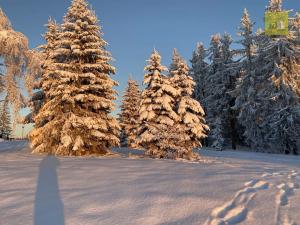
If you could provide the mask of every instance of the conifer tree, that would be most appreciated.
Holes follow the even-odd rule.
[[[221,66],[222,51],[221,46],[221,38],[220,34],[216,34],[211,37],[210,46],[208,50],[208,57],[211,62],[208,69],[208,73],[204,81],[205,85],[204,94],[205,92],[205,97],[202,103],[204,108],[207,113],[207,121],[211,131],[207,140],[209,145],[214,146],[212,147],[220,146],[220,150],[224,146],[223,139],[222,140],[216,137],[222,137],[224,133],[216,134],[217,128],[216,130],[216,125],[214,122],[220,119],[222,113],[220,110],[214,109],[216,108],[215,104],[218,104],[214,96],[215,94],[217,82],[214,80],[220,76],[219,73]],[[222,129],[218,129],[219,132],[222,132]],[[218,89],[217,93],[222,90]]]
[[[177,136],[178,138],[174,144],[175,148],[175,152],[176,158],[182,158],[193,159],[193,148],[202,147],[201,140],[207,137],[207,135],[209,128],[206,124],[204,117],[205,113],[198,101],[192,98],[193,90],[194,92],[195,83],[192,78],[189,74],[189,69],[185,61],[179,56],[180,60],[176,61],[173,55],[173,66],[171,81],[175,88],[179,90],[180,94],[175,101],[175,109],[178,114],[180,118],[179,122],[175,126],[177,129]]]
[[[241,41],[236,42],[243,46],[243,49],[239,50],[240,55],[241,53],[242,59],[245,59],[246,65],[247,67],[251,67],[252,59],[254,58],[255,54],[255,34],[253,34],[253,28],[254,24],[251,20],[250,16],[247,9],[244,9],[244,12],[241,20],[241,24],[239,28],[238,35],[242,37]],[[250,71],[253,68],[249,68]]]
[[[233,144],[235,132],[231,127],[232,114],[230,110],[231,106],[233,106],[234,101],[232,97],[229,93],[235,88],[235,81],[237,76],[238,66],[233,60],[234,52],[230,47],[232,41],[231,36],[225,33],[223,37],[218,34],[212,36],[209,52],[209,58],[211,62],[209,69],[209,73],[205,82],[205,90],[206,96],[203,101],[204,108],[207,113],[207,120],[211,130],[208,141],[211,146],[221,149],[230,143]]]
[[[141,93],[139,89],[139,87],[136,81],[130,78],[128,81],[128,84],[124,94],[121,107],[120,120],[120,124],[125,137],[126,138],[127,146],[131,148],[137,148],[137,132],[139,125],[139,110],[141,98]]]
[[[238,35],[243,38],[236,43],[242,44],[242,49],[238,49],[237,51],[241,57],[241,63],[240,76],[238,77],[236,87],[232,94],[235,98],[235,105],[231,108],[237,113],[237,122],[239,138],[243,143],[244,141],[243,135],[244,131],[244,127],[240,124],[241,119],[250,123],[251,123],[252,118],[247,116],[248,112],[244,108],[250,103],[249,98],[249,93],[253,92],[248,88],[251,88],[253,84],[254,68],[254,60],[256,56],[256,47],[255,42],[256,36],[253,32],[253,27],[254,23],[251,20],[247,9],[245,9],[241,20],[241,24],[239,28]]]
[[[47,85],[42,86],[42,79],[45,85],[47,82],[47,75],[46,71],[50,69],[49,67],[53,61],[51,57],[52,52],[55,50],[55,46],[58,40],[60,27],[55,21],[50,18],[47,25],[47,31],[44,36],[45,42],[47,43],[39,47],[41,51],[40,51],[34,55],[40,58],[33,61],[35,62],[39,61],[40,62],[37,66],[41,68],[34,70],[32,75],[27,77],[29,78],[27,82],[32,84],[30,90],[34,90],[34,93],[32,93],[28,105],[31,109],[31,113],[25,117],[24,123],[34,123],[34,117],[36,116],[45,100],[45,96],[43,88],[49,91],[49,85],[51,85],[52,81],[51,79],[49,80]]]
[[[6,97],[2,104],[2,106],[0,112],[0,137],[3,138],[8,139],[12,131],[11,125],[11,121],[9,109],[8,99]]]
[[[118,84],[111,79],[111,74],[115,74],[115,68],[108,63],[111,59],[110,53],[104,48],[107,44],[102,38],[102,33],[98,24],[98,21],[94,13],[89,7],[85,0],[73,0],[64,19],[60,33],[54,51],[49,52],[51,60],[47,65],[45,71],[45,80],[42,80],[42,86],[45,93],[46,99],[44,104],[35,118],[36,128],[31,133],[30,138],[34,153],[47,152],[58,155],[74,155],[97,154],[105,154],[109,152],[109,148],[119,144],[119,125],[116,119],[110,114],[114,107],[114,103],[116,91],[112,88]]]
[[[273,12],[278,12],[282,11],[282,0],[269,0],[269,4],[266,8],[266,11]]]
[[[174,47],[173,52],[172,62],[169,68],[169,71],[177,70],[176,69],[176,67],[178,63],[181,59],[181,56],[179,54],[177,49],[175,48]],[[169,74],[169,76],[171,76],[174,74],[170,73]]]
[[[205,95],[205,80],[207,79],[208,73],[208,63],[204,61],[207,55],[206,49],[205,49],[203,44],[201,43],[197,43],[197,45],[196,49],[193,53],[193,57],[190,61],[192,65],[192,66],[190,70],[190,76],[192,77],[196,84],[195,89],[193,95],[194,98],[200,102],[204,101]]]
[[[144,79],[144,84],[147,85],[142,94],[141,106],[139,111],[140,115],[140,122],[141,124],[138,132],[139,136],[139,145],[146,149],[146,154],[155,157],[161,158],[168,157],[169,153],[175,147],[173,146],[174,140],[174,135],[176,135],[176,130],[174,126],[179,120],[179,117],[174,110],[175,104],[175,98],[179,96],[179,91],[173,87],[170,80],[162,73],[168,69],[161,64],[161,57],[155,49],[149,58],[148,64],[145,68],[146,73]]]

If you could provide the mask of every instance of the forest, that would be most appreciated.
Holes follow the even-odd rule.
[[[247,10],[243,11],[238,32],[239,40],[233,40],[229,33],[212,35],[209,47],[199,42],[190,60],[183,59],[174,47],[172,64],[168,66],[162,65],[159,49],[149,49],[149,58],[145,67],[144,82],[142,87],[131,77],[123,95],[119,114],[115,116],[117,93],[115,89],[118,85],[115,68],[112,63],[113,56],[107,49],[108,44],[103,38],[103,32],[96,14],[85,0],[73,0],[65,15],[61,25],[50,18],[44,35],[45,43],[34,49],[30,49],[25,35],[15,30],[4,12],[0,9],[0,51],[1,59],[0,89],[1,95],[0,132],[1,138],[8,138],[12,131],[12,125],[33,123],[34,127],[28,136],[33,153],[45,153],[62,156],[108,155],[113,147],[124,146],[134,149],[144,149],[147,156],[155,158],[175,158],[194,159],[199,156],[192,151],[203,146],[219,150],[245,148],[261,152],[289,154],[300,154],[300,13],[289,12],[287,35],[269,35],[262,29],[254,30],[254,24]],[[265,12],[269,13],[285,12],[281,0],[270,0]],[[32,112],[23,119],[18,112],[25,107],[30,107]],[[29,96],[25,97],[20,89],[19,80],[22,79]],[[239,44],[240,48],[232,48],[233,43]],[[14,115],[12,122],[9,107]]]

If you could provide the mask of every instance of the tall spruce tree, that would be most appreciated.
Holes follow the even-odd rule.
[[[193,53],[192,59],[190,61],[192,65],[190,69],[190,76],[192,77],[196,84],[195,89],[193,93],[193,97],[200,102],[202,102],[205,97],[205,81],[208,74],[208,63],[204,60],[207,56],[207,52],[202,43],[197,43],[197,45],[196,49]]]
[[[2,104],[2,106],[0,112],[0,138],[3,138],[8,139],[12,131],[11,125],[11,121],[9,109],[8,99],[6,97]]]
[[[174,110],[175,104],[175,98],[179,96],[179,91],[174,88],[170,80],[162,73],[168,69],[161,64],[161,57],[155,49],[149,58],[148,64],[145,68],[146,73],[144,79],[144,83],[146,87],[142,94],[141,106],[139,111],[140,115],[140,123],[141,123],[138,134],[139,134],[139,144],[146,150],[146,154],[155,157],[161,158],[168,157],[170,151],[172,152],[174,148],[174,139],[177,131],[174,126],[179,121],[179,117]]]
[[[173,52],[172,62],[169,68],[169,71],[172,71],[176,69],[177,67],[178,62],[181,60],[181,56],[179,54],[177,49],[175,48],[174,47]],[[171,76],[174,74],[170,73],[169,72],[169,76]]]
[[[173,69],[171,72],[172,76],[171,81],[175,88],[179,90],[180,94],[175,101],[175,109],[181,119],[177,122],[175,126],[177,129],[177,136],[176,143],[174,143],[175,148],[175,152],[176,158],[182,158],[193,159],[193,149],[202,146],[201,141],[208,136],[207,135],[209,128],[206,124],[204,117],[205,113],[198,101],[192,98],[193,90],[194,92],[195,83],[192,78],[189,74],[189,69],[185,61],[180,57],[178,58],[181,60],[174,60],[177,57],[173,56]],[[178,52],[176,56],[179,56]]]
[[[126,140],[127,146],[131,148],[137,148],[137,133],[139,125],[139,110],[141,99],[141,93],[139,89],[138,83],[134,80],[130,78],[128,81],[128,84],[124,94],[121,107],[120,120],[120,124]]]
[[[256,49],[255,40],[256,36],[253,32],[253,27],[254,23],[251,20],[247,9],[245,9],[243,14],[238,32],[238,35],[242,38],[237,43],[241,44],[243,48],[236,50],[240,56],[240,65],[241,67],[240,72],[240,76],[238,77],[236,87],[232,94],[235,98],[235,105],[231,108],[236,112],[237,118],[237,126],[240,142],[244,142],[243,134],[244,132],[244,127],[240,123],[241,119],[248,122],[246,123],[251,123],[252,118],[247,116],[248,112],[245,108],[247,108],[247,105],[250,104],[249,98],[249,94],[254,90],[250,89],[253,85],[254,67],[254,60],[256,56]]]
[[[119,125],[116,119],[110,114],[114,107],[114,103],[116,92],[112,88],[118,84],[111,79],[111,74],[115,74],[115,68],[108,63],[111,59],[110,53],[104,48],[107,44],[102,38],[102,33],[98,24],[98,21],[94,13],[89,7],[85,0],[73,0],[64,19],[60,33],[54,49],[50,54],[51,60],[45,70],[45,81],[42,80],[42,86],[46,96],[46,100],[35,119],[37,126],[31,133],[30,138],[34,153],[47,152],[58,155],[74,155],[97,154],[105,154],[109,152],[109,148],[119,144],[118,133],[119,135]]]
[[[229,94],[235,87],[235,82],[237,75],[238,64],[233,61],[234,52],[230,47],[232,41],[231,36],[225,33],[222,37],[218,34],[212,36],[209,52],[209,58],[211,62],[208,75],[205,81],[205,91],[206,95],[203,101],[204,107],[207,113],[207,120],[211,130],[208,140],[209,144],[213,147],[220,149],[231,143],[233,144],[236,133],[231,124],[232,118],[231,106],[233,106],[234,102],[233,97]]]
[[[210,62],[211,62],[208,70],[208,74],[205,80],[205,87],[204,91],[205,93],[205,97],[203,100],[203,104],[204,108],[207,113],[207,121],[211,131],[208,138],[208,144],[218,149],[222,149],[224,145],[224,138],[221,139],[217,137],[223,137],[223,131],[221,122],[219,123],[214,123],[217,121],[221,121],[222,109],[218,109],[217,107],[220,106],[216,100],[220,100],[223,96],[222,89],[217,88],[217,84],[220,84],[220,78],[221,80],[221,85],[223,82],[220,72],[222,64],[221,63],[222,57],[222,53],[221,34],[214,34],[211,38],[210,46],[208,50],[208,54]],[[219,80],[217,83],[217,79]]]
[[[49,68],[53,61],[51,58],[51,55],[55,49],[55,46],[58,40],[60,28],[56,22],[50,18],[46,26],[47,27],[47,31],[44,36],[46,43],[39,47],[41,51],[34,56],[39,57],[39,60],[35,60],[35,62],[40,60],[40,64],[36,65],[40,67],[40,70],[37,74],[36,72],[37,70],[32,71],[36,73],[28,77],[33,79],[29,79],[28,82],[30,82],[32,86],[31,89],[34,90],[29,101],[28,105],[31,109],[31,113],[28,114],[25,118],[24,123],[34,123],[34,119],[36,115],[37,115],[45,100],[45,95],[43,89],[49,90],[49,86],[53,82],[51,78],[47,83],[47,75],[46,71],[50,69]],[[44,85],[42,88],[42,82],[43,81]]]

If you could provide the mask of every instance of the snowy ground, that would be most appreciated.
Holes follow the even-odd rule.
[[[74,225],[85,225],[104,224],[119,225],[123,224],[134,225],[158,225],[193,224],[206,225],[219,224],[292,225],[300,224],[300,158],[294,156],[272,155],[258,153],[201,151],[204,158],[201,163],[179,162],[168,160],[133,159],[125,157],[127,151],[123,149],[117,150],[124,153],[124,157],[101,158],[56,158],[48,156],[35,156],[28,154],[27,142],[0,142],[0,225],[59,225],[63,224]]]

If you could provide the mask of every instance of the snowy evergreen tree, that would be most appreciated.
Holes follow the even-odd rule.
[[[235,105],[231,108],[235,115],[236,119],[236,125],[237,133],[239,141],[243,144],[244,140],[243,136],[244,130],[243,126],[239,122],[240,118],[237,117],[243,117],[244,120],[250,120],[249,122],[251,123],[251,117],[244,116],[248,113],[243,109],[249,102],[249,94],[248,89],[252,86],[253,82],[254,59],[256,56],[256,49],[255,40],[256,36],[253,32],[253,28],[254,22],[253,24],[251,20],[247,9],[245,9],[241,20],[241,24],[239,28],[238,34],[242,39],[237,42],[242,45],[242,49],[238,49],[237,52],[240,56],[240,66],[239,75],[237,79],[236,89],[231,93],[235,100]]]
[[[206,138],[209,130],[204,118],[205,113],[198,101],[192,98],[193,90],[194,92],[195,83],[192,78],[189,74],[189,69],[185,61],[179,56],[180,60],[177,61],[175,55],[173,57],[173,69],[171,72],[172,76],[171,78],[171,82],[178,91],[179,89],[180,95],[176,99],[175,109],[179,116],[180,120],[175,126],[177,130],[177,140],[174,144],[175,148],[175,152],[176,158],[182,158],[193,159],[193,149],[202,146],[201,141]],[[177,56],[179,55],[176,51]]]
[[[248,70],[252,70],[251,65],[253,57],[254,59],[255,53],[255,34],[253,34],[253,29],[254,23],[251,21],[250,16],[247,9],[244,9],[244,11],[243,16],[241,20],[241,24],[239,28],[238,35],[243,38],[241,40],[237,42],[243,46],[243,49],[239,50],[238,52],[240,53],[246,64],[244,67],[245,68],[245,66],[250,68],[246,68]]]
[[[222,150],[223,149],[225,144],[225,140],[223,132],[223,125],[221,119],[221,117],[220,116],[215,118],[215,122],[211,125],[214,126],[210,129],[212,130],[210,134],[213,138],[214,137],[213,141],[210,146],[218,150]]]
[[[121,107],[120,120],[120,124],[123,132],[126,139],[127,146],[131,148],[137,148],[137,132],[139,125],[139,110],[141,99],[141,93],[139,89],[139,87],[136,81],[130,78],[128,81],[128,84],[124,94]]]
[[[8,99],[6,97],[2,104],[2,106],[0,112],[0,138],[3,138],[8,139],[12,131],[11,124],[10,114],[9,109]]]
[[[45,100],[45,96],[43,88],[47,88],[48,91],[50,86],[46,87],[45,85],[42,89],[42,85],[41,81],[43,76],[43,81],[45,84],[47,79],[46,74],[48,64],[51,65],[52,61],[51,57],[51,53],[55,50],[55,46],[58,40],[60,27],[56,22],[51,19],[49,19],[47,26],[47,31],[44,36],[45,42],[47,43],[39,47],[41,51],[35,53],[35,57],[40,57],[32,62],[36,63],[35,68],[28,77],[26,81],[30,84],[29,92],[31,96],[28,105],[31,109],[31,113],[27,115],[24,122],[27,123],[34,123],[34,118],[37,114]],[[50,79],[49,83],[50,85],[52,81]]]
[[[116,92],[112,88],[118,84],[111,79],[111,74],[115,74],[115,68],[109,64],[111,57],[109,53],[105,48],[107,44],[102,38],[102,33],[98,24],[98,21],[94,13],[89,7],[85,0],[73,0],[73,1],[65,17],[54,51],[49,52],[51,59],[44,70],[45,72],[42,79],[42,85],[46,98],[45,102],[35,119],[36,127],[30,134],[31,145],[34,153],[46,152],[58,155],[71,155],[104,154],[108,153],[110,147],[118,145],[119,125],[116,119],[110,114],[114,107],[114,103]]]
[[[141,106],[139,111],[140,115],[140,122],[141,124],[138,132],[139,136],[139,145],[146,149],[146,154],[151,156],[161,158],[168,157],[170,152],[174,147],[174,139],[177,131],[174,125],[179,121],[179,117],[174,110],[175,106],[175,100],[179,95],[179,91],[174,88],[170,80],[162,73],[168,69],[161,64],[161,57],[155,49],[149,58],[148,64],[145,68],[146,73],[144,79],[144,84],[147,85],[142,94]]]
[[[203,101],[204,108],[207,113],[207,120],[211,131],[208,140],[209,144],[211,145],[224,147],[230,143],[234,145],[235,131],[231,124],[232,117],[231,108],[234,103],[234,99],[229,93],[234,90],[239,64],[233,61],[233,57],[235,53],[230,47],[232,41],[231,36],[225,33],[223,37],[218,34],[212,36],[209,52],[209,58],[211,62],[208,75],[205,81],[205,93],[206,95]],[[218,128],[218,132],[213,130]],[[220,121],[216,124],[219,119]]]
[[[243,95],[247,97],[247,101],[241,101],[237,103],[241,106],[239,121],[245,128],[244,136],[248,145],[255,149],[267,150],[272,152],[299,153],[300,127],[299,85],[299,71],[300,46],[294,34],[295,29],[291,28],[288,36],[275,36],[273,37],[267,36],[263,33],[259,33],[255,39],[257,47],[257,55],[253,62],[253,69],[250,74],[249,81],[245,80]],[[277,12],[282,10],[281,6],[282,2],[271,0],[266,11]],[[292,27],[291,21],[296,21],[290,19],[290,26]]]
[[[178,52],[179,51],[175,48],[174,47],[173,52],[172,62],[169,68],[169,71],[177,70],[176,69],[177,65],[180,60],[182,59]],[[169,74],[169,76],[171,76],[174,74],[170,73]]]
[[[216,108],[218,105],[217,100],[221,97],[215,96],[216,92],[217,86],[216,88],[217,83],[215,80],[220,77],[219,70],[220,72],[221,66],[222,53],[221,44],[221,38],[220,34],[214,34],[211,38],[210,46],[208,50],[208,56],[211,63],[209,66],[207,75],[204,81],[204,91],[205,95],[202,102],[204,108],[207,115],[207,121],[211,131],[207,140],[209,145],[211,145],[218,140],[216,136],[214,136],[214,130],[215,126],[214,123],[217,117],[221,116],[222,112]],[[223,97],[223,93],[219,94]],[[222,91],[219,88],[218,92]],[[223,140],[221,145],[223,146]]]
[[[202,102],[205,97],[205,81],[208,74],[208,63],[204,61],[207,56],[207,53],[202,43],[198,43],[196,49],[193,53],[193,55],[191,61],[192,66],[190,70],[190,76],[192,77],[196,84],[195,89],[193,95],[194,98],[199,101]]]
[[[266,8],[266,11],[273,12],[278,12],[282,11],[282,0],[269,0],[269,4]]]

